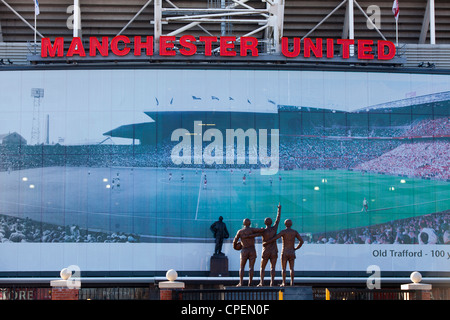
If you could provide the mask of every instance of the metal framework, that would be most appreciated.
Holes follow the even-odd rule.
[[[279,52],[280,39],[283,35],[285,0],[262,0],[258,1],[240,0],[207,0],[207,8],[187,8],[179,7],[170,0],[148,0],[117,34],[123,33],[137,17],[141,15],[147,7],[153,3],[154,8],[153,19],[149,22],[153,25],[155,41],[155,49],[161,35],[165,35],[164,26],[171,23],[184,24],[183,26],[167,33],[167,35],[177,35],[195,27],[201,28],[207,34],[212,35],[208,30],[210,24],[219,24],[222,36],[228,32],[226,26],[234,23],[256,25],[253,30],[239,36],[250,36],[264,31],[262,41],[267,43],[267,52]],[[347,7],[343,26],[342,37],[354,39],[355,22],[354,15],[356,10],[361,11],[367,21],[384,40],[385,38],[356,0],[343,0],[327,15],[302,37],[307,37],[318,28],[331,16],[343,6]],[[427,0],[425,11],[421,26],[419,44],[424,44],[429,30],[431,44],[436,44],[435,7],[435,0]],[[81,20],[82,12],[82,0],[73,0],[73,6],[68,7],[73,11],[73,37],[81,36],[82,32]],[[6,0],[0,0],[3,4],[40,37],[44,37],[36,25],[29,22]],[[0,19],[0,38],[2,28]]]
[[[220,7],[201,8],[180,8],[176,6],[169,0],[164,1],[171,7],[164,7],[162,0],[154,0],[154,33],[155,49],[159,48],[159,39],[164,34],[163,25],[175,22],[184,24],[183,26],[166,34],[169,36],[175,36],[194,27],[199,27],[208,34],[212,35],[203,24],[219,24],[221,27],[221,35],[225,35],[227,30],[226,25],[232,23],[236,23],[256,25],[255,29],[236,38],[238,42],[241,37],[250,36],[260,32],[265,31],[265,36],[263,40],[266,44],[266,51],[267,53],[280,51],[281,38],[283,34],[284,0],[260,0],[266,3],[266,9],[257,9],[247,4],[248,0],[232,0],[230,1],[220,0]]]
[[[264,59],[275,59],[281,51],[280,44],[282,36],[305,38],[314,36],[347,39],[372,36],[391,40],[396,37],[396,28],[391,10],[392,0],[382,0],[366,8],[367,3],[360,0],[337,0],[313,3],[308,0],[244,0],[140,0],[120,1],[109,4],[101,0],[65,0],[60,2],[53,0],[42,1],[41,15],[33,21],[34,4],[26,4],[19,0],[0,0],[0,58],[8,58],[15,64],[39,63],[35,58],[39,49],[40,38],[47,37],[51,38],[65,36],[68,43],[72,37],[113,37],[119,35],[154,35],[154,53],[159,51],[159,41],[161,36],[175,36],[180,37],[185,34],[216,36],[233,35],[239,43],[241,37],[252,36],[258,38],[258,51]],[[414,0],[406,0],[401,3],[400,14],[400,44],[397,51],[399,56],[407,58],[404,63],[416,66],[427,61],[439,68],[450,66],[448,55],[450,38],[446,32],[448,25],[441,10],[447,8],[444,0],[421,0],[420,4]],[[383,13],[383,29],[375,19],[371,7],[377,9],[379,14]],[[355,56],[355,46],[351,46],[350,55]],[[203,45],[200,41],[197,45],[201,54]],[[33,43],[32,38],[34,33],[38,40]],[[215,46],[215,51],[221,50]]]

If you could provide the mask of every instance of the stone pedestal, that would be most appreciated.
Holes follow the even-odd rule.
[[[228,258],[224,255],[212,255],[210,261],[210,277],[225,277],[229,276],[228,263]]]
[[[415,295],[410,295],[408,292],[406,295],[406,300],[429,300],[431,299],[431,295],[432,285],[430,284],[423,284],[419,282],[422,280],[422,276],[419,272],[415,271],[411,273],[410,278],[412,282],[412,283],[400,285],[402,290],[415,291]]]
[[[159,282],[158,286],[160,290],[160,300],[172,300],[172,294],[174,289],[184,289],[186,285],[182,282],[170,281]]]
[[[67,280],[54,280],[49,283],[52,288],[52,294],[51,296],[52,300],[79,300],[79,293],[80,285],[79,281]]]
[[[431,284],[411,283],[409,284],[405,284],[401,285],[401,289],[404,290],[412,291],[416,291],[414,295],[416,297],[415,298],[407,294],[406,299],[407,300],[430,300],[431,298],[431,294],[432,286]]]

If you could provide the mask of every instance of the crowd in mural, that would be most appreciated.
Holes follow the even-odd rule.
[[[306,138],[286,137],[280,147],[280,165],[286,169],[350,169],[355,167],[362,162],[376,158],[398,146],[400,142],[396,140],[377,140],[371,141],[367,140],[345,139],[311,138]]]
[[[440,118],[429,120],[423,120],[419,122],[406,131],[405,134],[407,136],[437,136],[446,135],[446,136],[450,135],[450,118],[446,117],[442,117],[444,118]]]
[[[357,165],[355,169],[372,172],[401,175],[412,177],[432,178],[433,179],[446,180],[450,179],[450,143],[447,141],[424,142],[405,143],[373,160]]]
[[[450,177],[450,118],[443,117],[436,119],[418,121],[409,128],[390,131],[386,128],[359,131],[346,128],[314,128],[301,135],[280,135],[280,167],[285,170],[298,169],[347,169],[361,171],[448,181]],[[170,156],[175,142],[162,141],[156,145],[82,145],[78,146],[46,145],[0,146],[0,171],[6,171],[55,166],[114,167],[174,167]],[[315,235],[308,241],[315,243],[448,243],[449,212],[396,221],[389,224],[378,225],[369,227]],[[131,234],[108,232],[95,232],[84,230],[78,226],[59,226],[32,221],[32,220],[0,215],[0,242],[140,242],[139,237]],[[427,224],[430,230],[426,241],[422,224]],[[208,166],[217,169],[230,168],[227,164]],[[195,167],[187,164],[183,167]],[[376,134],[379,138],[371,139]],[[234,164],[230,167],[238,167]],[[251,166],[247,164],[241,167]]]
[[[322,244],[431,244],[450,244],[450,209],[444,212],[436,213],[394,221],[387,223],[358,228],[315,234],[308,238],[309,243]]]
[[[448,117],[419,121],[409,128],[404,128],[401,133],[396,129],[387,134],[389,128],[366,129],[356,128],[305,128],[307,134],[295,135],[282,134],[280,138],[279,157],[281,169],[352,169],[373,172],[443,180],[448,180],[450,161],[449,157],[450,121]],[[57,166],[118,167],[175,167],[171,157],[172,149],[177,142],[164,140],[154,145],[90,145],[68,146],[57,145],[21,146],[0,146],[0,170],[17,170],[31,168]],[[223,164],[182,164],[181,167],[205,167],[217,169],[223,169],[235,167],[254,167],[260,165],[247,163],[243,165],[229,164],[223,159]],[[245,150],[248,157],[250,147]],[[270,147],[266,152],[270,155]],[[416,138],[404,138],[413,136]]]
[[[308,243],[317,244],[450,244],[450,210],[447,211],[409,218],[371,226],[337,231],[331,231],[310,235],[303,235],[304,240]],[[38,222],[27,218],[20,218],[0,215],[0,242],[36,242],[55,243],[66,242],[89,243],[134,243],[141,242],[139,235],[120,232],[102,232],[83,229],[76,225],[60,226]]]
[[[450,118],[445,117],[436,119],[419,121],[409,129],[404,132],[403,137],[414,137],[406,142],[399,143],[397,147],[375,158],[368,161],[357,164],[354,168],[358,170],[396,175],[402,175],[412,177],[418,177],[431,179],[446,180],[450,180]]]
[[[92,243],[96,242],[109,243],[131,243],[140,242],[139,235],[123,233],[93,231],[84,229],[77,225],[60,226],[52,224],[44,223],[32,220],[28,218],[21,218],[3,215],[0,215],[0,243],[11,242],[44,242],[48,243],[57,242],[71,242]]]

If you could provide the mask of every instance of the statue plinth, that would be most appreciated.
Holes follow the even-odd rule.
[[[210,272],[209,276],[212,277],[225,277],[229,276],[228,265],[228,258],[223,254],[215,254],[211,256],[210,263]]]

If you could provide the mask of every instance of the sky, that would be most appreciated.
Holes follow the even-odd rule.
[[[113,70],[94,70],[8,71],[0,72],[0,133],[17,132],[30,142],[35,98],[31,96],[31,88],[44,88],[44,95],[40,102],[40,140],[44,142],[46,114],[50,119],[50,143],[57,143],[61,137],[65,144],[82,144],[99,142],[106,138],[103,133],[122,125],[152,121],[144,112],[168,110],[177,111],[186,110],[276,112],[277,105],[301,106],[351,111],[378,104],[423,95],[450,90],[450,76],[425,74],[316,71],[236,70],[169,70],[159,69]],[[115,138],[115,143],[130,143],[130,140]]]

